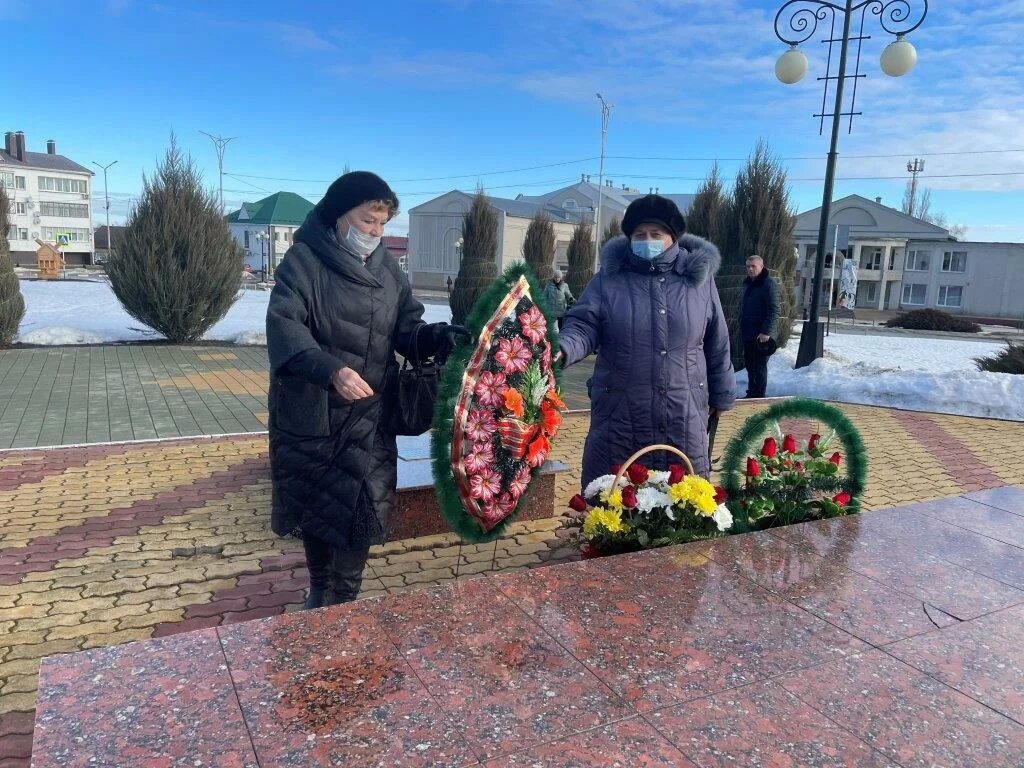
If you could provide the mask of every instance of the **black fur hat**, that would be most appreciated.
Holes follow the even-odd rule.
[[[685,220],[678,207],[671,199],[655,194],[649,194],[630,203],[625,212],[620,228],[627,237],[631,237],[636,227],[645,222],[658,223],[666,228],[676,241],[686,232]]]
[[[377,175],[366,171],[353,171],[343,175],[332,183],[316,207],[319,217],[324,224],[330,227],[334,226],[338,218],[350,210],[368,201],[381,200],[391,204],[393,213],[397,213],[399,206],[398,198],[387,183]]]

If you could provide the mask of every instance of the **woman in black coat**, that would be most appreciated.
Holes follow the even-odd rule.
[[[384,226],[398,211],[398,199],[385,181],[370,172],[349,172],[335,181],[295,233],[292,246],[277,269],[267,315],[267,341],[270,364],[269,421],[273,496],[272,527],[281,536],[301,530],[310,576],[309,608],[356,599],[370,545],[383,542],[397,482],[397,442],[388,421],[396,406],[398,365],[394,354],[428,356],[443,364],[458,335],[469,335],[461,326],[422,323],[423,305],[413,297],[407,277],[381,243]]]

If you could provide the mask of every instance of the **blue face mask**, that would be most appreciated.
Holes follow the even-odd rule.
[[[659,257],[665,250],[665,246],[663,241],[658,239],[638,240],[633,239],[631,242],[632,253],[638,257],[647,261],[652,261]]]

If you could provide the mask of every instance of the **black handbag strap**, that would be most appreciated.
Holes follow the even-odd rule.
[[[419,323],[415,328],[413,332],[413,339],[409,350],[410,354],[405,356],[402,367],[403,371],[410,364],[418,373],[422,367],[422,361],[419,354],[418,340],[419,332],[427,324],[423,323]],[[414,357],[414,362],[409,361]]]

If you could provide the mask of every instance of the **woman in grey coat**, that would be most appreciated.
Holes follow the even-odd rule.
[[[396,406],[398,369],[395,354],[429,356],[443,364],[458,335],[469,335],[463,328],[442,323],[427,325],[422,322],[423,305],[413,297],[407,277],[381,243],[384,226],[398,211],[398,198],[383,180],[369,172],[352,172],[337,179],[294,235],[294,243],[277,269],[267,315],[267,341],[270,364],[269,416],[270,454],[273,489],[272,527],[281,536],[301,530],[310,577],[309,608],[356,598],[370,545],[383,541],[396,490],[397,466],[396,438],[388,419]]]
[[[672,200],[658,195],[647,195],[629,204],[622,222],[623,235],[608,242],[602,251],[600,269],[569,312],[559,338],[564,365],[572,365],[600,349],[592,382],[591,424],[584,450],[582,480],[583,488],[640,449],[653,444],[671,444],[687,454],[698,473],[707,476],[710,470],[707,428],[709,414],[731,409],[735,400],[735,384],[728,332],[714,278],[721,261],[715,246],[703,239],[685,233],[685,220]],[[644,463],[663,470],[674,460],[669,455],[655,454]]]
[[[543,297],[550,314],[556,318],[558,329],[562,328],[565,315],[575,300],[570,288],[564,281],[562,270],[555,268],[552,278],[544,287]]]

